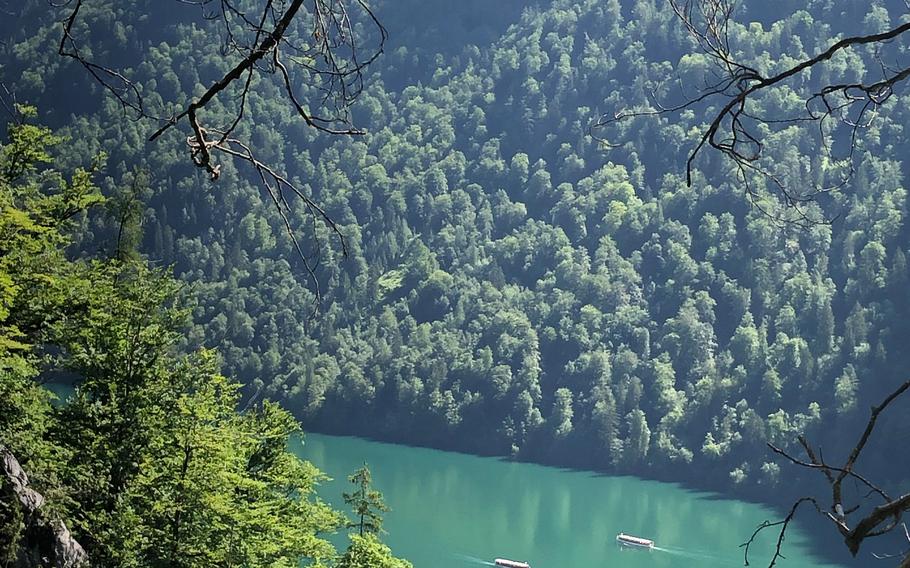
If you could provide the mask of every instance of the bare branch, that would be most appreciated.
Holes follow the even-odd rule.
[[[217,95],[242,76],[244,72],[250,70],[256,63],[277,46],[291,22],[295,17],[304,0],[293,0],[275,27],[260,44],[250,51],[248,55],[221,78],[211,85],[202,96],[190,103],[185,110],[173,117],[163,126],[150,136],[149,140],[153,141],[166,131],[180,122],[183,118],[188,117],[190,122],[197,137],[197,145],[206,155],[204,142],[199,134],[200,127],[195,116],[196,111],[204,107]],[[204,158],[198,165],[205,168],[216,177],[208,160]]]
[[[844,466],[844,470],[851,471],[860,454],[865,447],[877,423],[879,415],[896,399],[904,393],[910,388],[910,380],[908,380],[891,393],[878,405],[871,409],[871,414],[865,429],[859,440],[851,452]],[[834,483],[840,483],[847,474],[842,472]]]
[[[773,566],[780,555],[779,547],[787,524],[799,506],[807,501],[813,503],[818,511],[834,524],[843,537],[848,550],[855,556],[865,540],[889,533],[899,526],[903,526],[905,535],[910,542],[910,533],[902,522],[902,515],[910,509],[910,493],[893,498],[882,489],[854,470],[857,461],[870,440],[882,412],[889,408],[898,398],[910,389],[910,379],[897,387],[878,404],[872,408],[865,428],[859,439],[850,451],[843,465],[838,467],[825,462],[820,451],[816,452],[804,437],[799,436],[799,442],[808,456],[808,461],[794,457],[781,448],[768,444],[771,450],[797,466],[822,472],[831,487],[831,503],[828,511],[824,512],[814,497],[804,497],[795,503],[788,516],[782,521],[774,523],[764,522],[746,544],[750,544],[758,532],[771,526],[782,526],[778,548],[769,566]],[[866,496],[876,495],[882,501],[851,524],[850,517],[860,510],[861,504],[844,510],[843,481],[848,478],[855,479],[870,490]],[[905,566],[908,560],[907,553],[902,553],[903,560],[900,566]]]
[[[190,132],[186,139],[192,164],[205,170],[213,181],[219,178],[222,168],[213,158],[215,153],[245,162],[252,167],[282,220],[290,239],[319,295],[315,274],[316,256],[304,253],[288,215],[291,209],[286,196],[292,195],[303,203],[304,209],[313,220],[321,222],[338,237],[344,255],[347,247],[338,228],[322,208],[275,169],[258,159],[250,146],[237,139],[233,134],[247,116],[248,97],[257,76],[278,74],[287,102],[307,125],[322,132],[339,135],[359,135],[365,133],[352,124],[348,109],[363,90],[363,72],[382,53],[388,34],[364,0],[262,0],[255,13],[250,13],[247,4],[232,0],[175,0],[179,3],[201,9],[203,19],[216,23],[221,37],[220,53],[236,62],[230,70],[210,84],[202,94],[191,99],[180,111],[165,119],[156,118],[145,107],[140,87],[120,72],[88,60],[76,37],[76,29],[88,0],[64,0],[59,4],[53,4],[67,9],[59,49],[60,55],[76,60],[122,107],[137,118],[158,120],[159,124],[149,138],[150,143],[185,122]],[[208,127],[203,120],[204,110],[219,96],[237,92],[235,112],[225,127]],[[348,3],[360,9],[359,21],[364,20],[375,28],[375,48],[364,53]],[[326,110],[326,116],[312,112],[296,90],[306,85],[309,105]]]
[[[767,568],[772,568],[776,563],[779,558],[785,558],[781,551],[787,528],[802,504],[807,503],[811,503],[815,507],[817,511],[821,512],[821,509],[813,497],[803,497],[794,503],[786,516],[783,520],[772,522],[766,520],[757,527],[749,539],[739,547],[744,548],[744,565],[750,566],[749,557],[750,548],[759,534],[766,529],[779,526],[779,531],[774,554]]]
[[[778,454],[790,461],[796,465],[810,469],[817,469],[823,472],[832,484],[835,480],[831,472],[844,473],[854,478],[887,501],[890,501],[890,497],[881,489],[856,472],[850,471],[821,462],[817,461],[814,457],[810,455],[811,462],[807,462],[797,459],[780,448],[769,443],[768,446],[773,452]],[[835,500],[835,505],[841,501]]]
[[[808,216],[805,205],[822,195],[843,188],[856,171],[854,166],[859,131],[871,125],[881,108],[893,95],[895,86],[910,77],[910,66],[896,69],[882,64],[882,79],[869,83],[864,82],[829,84],[805,98],[805,115],[780,118],[759,117],[750,107],[760,93],[779,86],[806,71],[829,60],[842,51],[862,45],[883,45],[910,31],[910,21],[880,33],[852,36],[838,40],[823,51],[769,77],[735,58],[730,42],[730,30],[735,4],[734,0],[668,0],[669,5],[698,47],[716,67],[721,78],[717,83],[702,88],[698,93],[675,105],[655,104],[656,108],[622,109],[611,115],[604,115],[590,127],[591,134],[608,147],[616,147],[601,132],[629,119],[675,113],[701,105],[717,105],[721,110],[710,112],[712,117],[686,159],[686,182],[691,186],[694,162],[705,148],[712,148],[731,161],[741,176],[754,175],[768,183],[787,209],[796,214],[780,220],[803,225],[827,221]],[[832,183],[804,191],[796,189],[774,170],[765,158],[760,125],[795,125],[812,122],[818,123],[819,144],[832,167]],[[827,124],[833,119],[849,128],[845,155],[835,156],[831,140],[834,129]],[[756,188],[747,184],[747,194],[754,205],[760,205]],[[810,186],[800,179],[799,187]]]
[[[2,106],[5,111],[16,124],[22,124],[22,117],[16,102],[15,97],[10,91],[4,83],[0,82],[0,102],[0,106]]]
[[[123,109],[134,111],[136,118],[150,117],[145,112],[143,100],[138,86],[122,74],[112,69],[95,63],[87,59],[81,52],[75,38],[73,28],[83,4],[83,0],[77,0],[70,14],[65,20],[62,34],[58,49],[58,54],[76,61],[106,90],[118,101]],[[67,5],[71,2],[67,0],[63,5]]]
[[[217,142],[208,140],[206,136],[207,132],[200,127],[196,134],[187,138],[187,144],[194,149],[194,161],[201,160],[203,150],[208,157],[213,152],[219,152],[236,159],[242,160],[253,167],[282,221],[296,253],[302,261],[308,277],[312,283],[315,296],[314,301],[317,311],[321,301],[320,287],[315,270],[319,259],[318,254],[308,254],[304,252],[290,219],[292,209],[286,195],[290,193],[302,203],[307,213],[314,221],[318,219],[337,237],[343,257],[347,255],[347,246],[343,235],[337,225],[326,212],[301,189],[271,167],[258,159],[250,147],[239,140],[228,137],[226,132],[213,132],[219,138]],[[201,146],[196,147],[200,138],[203,142]],[[217,176],[218,166],[213,167]],[[312,235],[316,236],[314,226]]]

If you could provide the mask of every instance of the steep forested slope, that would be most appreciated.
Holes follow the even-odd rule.
[[[344,561],[324,535],[347,527],[346,517],[317,498],[315,488],[326,476],[288,450],[291,437],[299,435],[299,422],[275,402],[241,407],[240,384],[219,374],[217,356],[207,349],[188,353],[175,348],[188,316],[180,297],[182,285],[164,270],[153,270],[121,239],[117,257],[66,254],[75,227],[89,214],[122,210],[116,199],[105,202],[92,183],[94,168],[64,172],[54,169],[54,151],[64,141],[45,128],[32,124],[33,109],[18,107],[22,123],[12,125],[0,147],[0,487],[0,563],[5,567],[96,566],[271,567],[327,566],[408,567],[371,535],[347,551],[345,558],[366,551],[386,558],[366,564]],[[57,399],[43,383],[63,377],[79,386],[64,400]]]
[[[76,139],[72,159],[82,162],[101,148],[111,153],[109,188],[137,165],[151,172],[144,251],[194,286],[198,294],[193,341],[207,341],[223,353],[225,370],[251,384],[249,392],[287,400],[309,426],[458,449],[691,480],[717,487],[775,486],[782,472],[763,447],[766,440],[787,446],[803,431],[835,450],[865,422],[866,409],[891,389],[908,364],[907,196],[902,175],[909,117],[905,96],[895,96],[864,139],[856,176],[842,194],[812,206],[835,222],[804,228],[776,224],[752,204],[729,167],[714,155],[699,160],[692,187],[685,185],[683,161],[710,108],[667,118],[631,122],[613,137],[624,145],[608,152],[587,135],[587,125],[601,113],[645,101],[652,87],[678,69],[692,77],[707,68],[659,1],[557,1],[550,3],[490,3],[382,2],[376,9],[393,35],[354,112],[358,123],[370,131],[362,138],[330,138],[308,129],[275,101],[278,87],[262,82],[250,102],[254,123],[240,133],[260,154],[306,188],[342,228],[350,254],[344,259],[326,231],[319,227],[321,311],[313,318],[313,293],[279,221],[248,170],[228,164],[215,185],[189,164],[178,136],[146,145],[147,125],[130,121],[74,68],[55,58],[55,29],[42,23],[48,7],[35,1],[4,29],[0,76]],[[179,101],[228,67],[212,48],[211,29],[181,11],[182,21],[148,21],[141,2],[90,15],[97,24],[115,31],[95,38],[95,56],[126,66],[149,86],[148,97]],[[786,18],[742,9],[732,39],[748,59],[769,68],[818,51],[844,29],[875,28],[897,14],[876,3],[836,8],[822,2],[790,3]],[[819,169],[814,139],[796,126],[773,134],[765,151],[794,176]],[[872,54],[837,57],[817,72],[826,78],[860,76],[873,66]],[[784,113],[800,101],[768,96],[760,102],[768,115]],[[864,464],[889,482],[908,481],[883,462]],[[907,441],[906,413],[893,416],[886,429]],[[48,95],[75,81],[72,101]],[[807,74],[794,88],[809,88],[820,79]]]

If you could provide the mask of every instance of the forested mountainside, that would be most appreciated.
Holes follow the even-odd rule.
[[[685,96],[667,77],[706,75],[707,65],[663,3],[654,1],[377,2],[376,13],[391,32],[385,53],[371,70],[353,114],[365,137],[328,137],[305,127],[287,108],[274,102],[280,86],[260,83],[248,102],[256,124],[238,132],[263,158],[301,184],[338,224],[346,239],[347,257],[323,226],[304,244],[319,251],[320,310],[314,313],[314,288],[253,172],[227,162],[215,184],[190,163],[178,132],[148,144],[149,125],[131,121],[79,68],[56,57],[59,27],[44,2],[34,1],[1,22],[0,75],[21,99],[37,105],[43,119],[70,137],[64,159],[81,165],[102,149],[110,154],[103,190],[126,186],[136,167],[149,173],[141,248],[152,262],[172,269],[198,296],[188,343],[218,347],[226,373],[248,384],[247,393],[284,400],[310,428],[469,451],[690,481],[717,488],[762,492],[790,474],[764,447],[767,440],[789,448],[803,432],[833,455],[858,435],[870,408],[906,376],[910,309],[904,168],[910,112],[904,93],[895,95],[861,141],[856,175],[842,191],[811,204],[812,212],[831,221],[806,228],[776,222],[753,204],[727,163],[707,153],[697,161],[692,187],[685,183],[685,159],[711,109],[627,123],[611,136],[621,147],[607,150],[588,134],[588,125],[603,113],[645,102],[656,84],[667,99]],[[192,9],[150,19],[139,0],[89,12],[93,56],[142,79],[148,100],[180,102],[227,69],[209,29]],[[770,69],[820,51],[845,30],[877,31],[904,14],[904,4],[809,2],[746,3],[737,13],[730,41],[755,65]],[[764,151],[796,179],[824,167],[811,132],[794,126],[774,134]],[[859,50],[836,58],[800,78],[793,88],[876,73],[875,53]],[[886,484],[908,482],[907,454],[868,453],[863,466]],[[904,445],[910,438],[910,413],[895,412],[883,428]],[[83,247],[100,248],[114,221],[97,218],[84,236]],[[800,99],[769,95],[760,100],[768,117],[787,113]],[[774,209],[776,197],[761,193],[758,205]]]

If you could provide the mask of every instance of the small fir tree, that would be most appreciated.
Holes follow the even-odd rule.
[[[383,499],[382,493],[372,488],[372,477],[369,469],[365,463],[364,466],[356,470],[348,479],[357,489],[351,493],[343,493],[343,497],[346,504],[351,505],[358,520],[348,522],[348,528],[358,527],[360,537],[366,533],[379,535],[382,531],[382,513],[390,511]]]

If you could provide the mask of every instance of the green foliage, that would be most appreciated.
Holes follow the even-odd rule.
[[[62,141],[60,137],[53,135],[50,129],[26,123],[13,125],[9,128],[7,141],[0,153],[2,164],[0,168],[0,177],[6,183],[10,184],[18,181],[27,174],[35,172],[40,165],[50,163],[52,159],[48,152],[49,147],[55,146]],[[37,114],[35,107],[21,106],[16,108],[24,118],[33,118]]]
[[[142,221],[144,214],[144,201],[148,195],[149,173],[141,170],[134,170],[126,188],[120,189],[107,202],[107,212],[116,231],[116,247],[112,256],[120,261],[137,260],[142,239]]]
[[[315,497],[316,486],[326,478],[320,471],[286,450],[291,437],[300,434],[297,421],[274,402],[264,402],[240,413],[240,385],[220,374],[217,354],[205,349],[187,351],[183,346],[189,314],[180,284],[165,271],[148,267],[121,230],[114,260],[69,259],[65,252],[78,217],[101,199],[86,170],[78,170],[70,182],[52,168],[51,146],[62,142],[45,128],[23,125],[10,128],[9,143],[0,147],[0,308],[0,442],[17,456],[34,486],[47,500],[44,508],[61,517],[98,566],[270,566],[330,566],[338,556],[332,544],[320,536],[341,529],[345,517]],[[0,487],[0,561],[7,564],[24,544],[25,518],[6,480]],[[135,174],[131,190],[111,201],[121,229],[141,218],[141,174]],[[63,374],[76,385],[74,395],[53,407],[51,393],[37,382]]]
[[[299,431],[293,417],[270,402],[258,409],[238,415],[239,385],[218,374],[215,354],[205,351],[182,357],[174,350],[186,312],[174,306],[178,285],[169,277],[141,266],[112,263],[91,266],[83,319],[56,326],[54,336],[63,349],[62,364],[81,378],[74,397],[60,410],[60,427],[52,439],[72,451],[64,477],[80,510],[73,527],[85,539],[94,560],[112,565],[210,566],[214,564],[254,566],[296,566],[301,557],[325,562],[334,556],[333,546],[315,535],[339,528],[341,516],[311,497],[322,474],[286,451],[287,439]]]
[[[405,275],[399,270],[391,270],[379,277],[376,284],[378,293],[380,298],[384,298],[396,290],[402,285]]]
[[[390,549],[385,545],[381,543],[375,534],[368,533],[364,535],[350,535],[351,544],[337,564],[337,568],[411,568],[412,564],[405,560],[394,557]]]
[[[75,215],[102,200],[85,170],[77,170],[71,181],[66,181],[60,173],[46,166],[52,162],[51,150],[63,140],[46,128],[25,123],[11,126],[8,133],[8,141],[0,146],[0,441],[18,456],[23,466],[33,471],[32,482],[54,495],[58,485],[54,463],[62,450],[49,443],[45,436],[50,422],[52,394],[34,382],[42,363],[41,344],[47,340],[51,325],[79,313],[80,308],[71,302],[70,292],[79,280],[75,266],[64,258],[63,249],[69,242],[68,231],[73,228]],[[21,114],[30,118],[35,111],[24,107]]]
[[[699,107],[670,120],[625,122],[611,141],[625,144],[606,153],[585,131],[594,117],[629,106],[676,100],[680,94],[661,78],[679,74],[690,85],[703,84],[711,72],[667,11],[642,3],[556,1],[526,9],[527,3],[508,0],[472,13],[473,3],[402,2],[376,2],[377,15],[392,26],[404,21],[402,47],[383,56],[353,114],[369,132],[357,138],[323,138],[288,115],[266,86],[247,102],[250,122],[235,132],[322,205],[346,236],[348,258],[344,261],[322,227],[300,236],[320,263],[317,274],[325,301],[313,319],[313,294],[278,218],[254,174],[229,161],[213,187],[188,162],[179,136],[148,145],[142,124],[123,120],[119,109],[61,67],[45,7],[30,2],[18,18],[4,18],[3,80],[31,101],[65,90],[90,94],[60,103],[55,114],[71,141],[58,149],[68,163],[86,163],[102,150],[110,153],[108,176],[99,183],[121,215],[92,216],[77,242],[83,250],[111,250],[129,205],[134,171],[150,171],[147,220],[128,240],[158,265],[171,266],[181,281],[191,283],[197,299],[179,346],[218,345],[226,372],[266,397],[285,401],[313,427],[449,448],[679,478],[718,488],[763,491],[785,476],[766,464],[765,439],[787,446],[801,430],[823,446],[842,443],[910,364],[903,342],[910,332],[904,163],[910,151],[906,94],[897,92],[866,138],[855,176],[840,199],[827,196],[805,207],[838,221],[806,230],[776,224],[753,207],[734,173],[710,157],[696,163],[691,188],[683,177],[687,149],[710,115]],[[144,33],[85,37],[98,59],[123,61],[153,102],[180,101],[226,64],[216,53],[213,29],[159,13],[144,26],[145,13],[126,2],[85,13],[101,29],[116,20]],[[760,3],[738,6],[737,20],[762,24],[730,26],[730,41],[762,70],[818,51],[859,21],[878,26],[884,16],[880,3],[832,10],[826,1],[810,0],[789,15]],[[791,91],[755,100],[755,114],[790,117],[802,92],[815,92],[821,81],[853,82],[878,68],[874,55],[857,50],[793,82]],[[833,166],[816,157],[816,141],[797,128],[782,128],[767,140],[764,153],[794,179],[811,179]],[[35,176],[47,162],[24,141],[50,136],[35,130],[17,133],[18,157],[5,166],[8,175]],[[25,358],[30,332],[2,322],[2,342]],[[10,310],[29,289],[0,277],[0,310]],[[66,306],[71,287],[47,285],[49,306]],[[233,98],[207,109],[210,121],[228,123]],[[754,186],[760,207],[780,206],[769,186]],[[309,227],[303,205],[290,202],[292,226]],[[38,224],[7,210],[6,227]],[[868,469],[895,470],[870,451]],[[301,100],[320,94],[312,85],[299,85]]]
[[[11,484],[5,478],[0,481],[0,562],[4,566],[10,566],[17,559],[18,551],[24,537],[25,521],[24,512],[16,505],[17,497]]]

